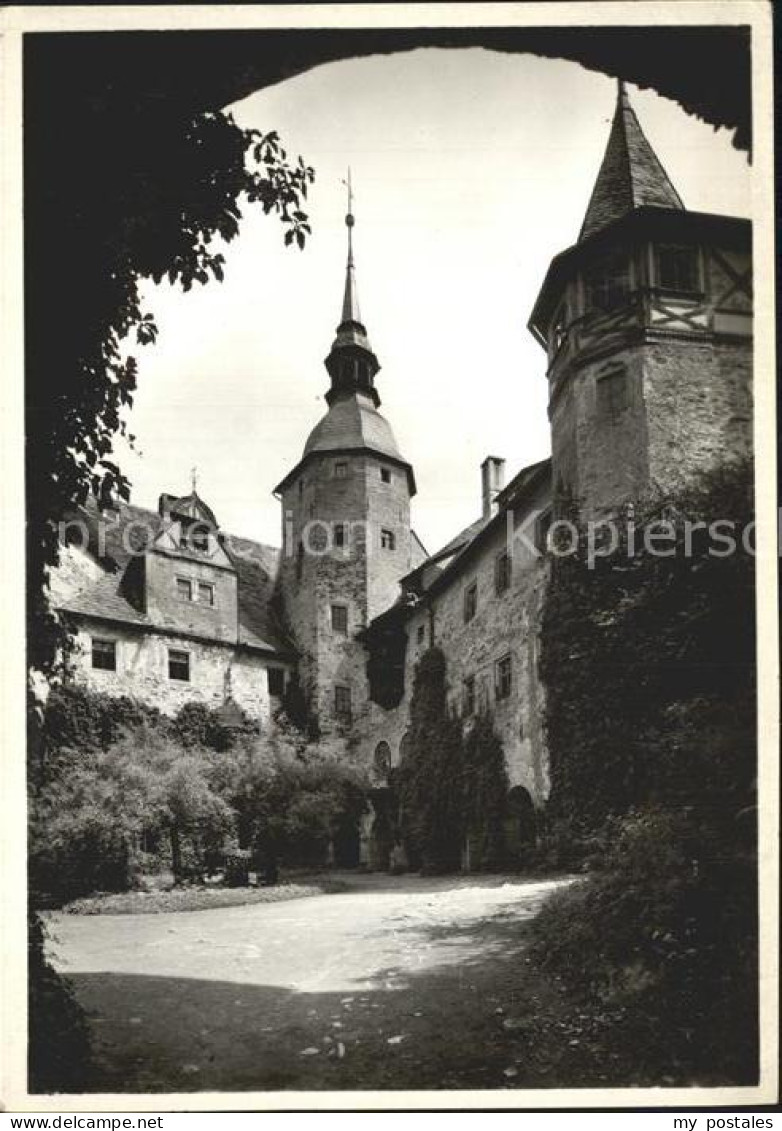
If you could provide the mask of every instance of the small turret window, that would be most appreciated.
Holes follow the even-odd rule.
[[[352,701],[351,688],[343,685],[337,685],[334,690],[334,697],[335,717],[343,723],[348,724],[352,721]]]
[[[381,467],[381,478],[382,482],[387,484],[391,482],[391,470],[386,467]]]
[[[585,274],[584,279],[586,306],[587,312],[598,310],[606,313],[627,305],[630,291],[629,264],[626,256],[622,252],[600,258]]]
[[[347,634],[348,630],[348,609],[346,605],[335,604],[331,606],[331,612],[332,628],[335,633],[343,634]]]
[[[660,288],[688,293],[698,293],[701,289],[698,254],[695,248],[672,245],[659,245],[656,250],[657,281]]]
[[[381,545],[382,548],[387,550],[394,551],[396,544],[396,539],[393,531],[386,529],[382,529],[380,537]]]
[[[348,473],[348,465],[347,461],[337,461],[334,466],[334,474],[336,478],[346,478]]]
[[[629,405],[627,377],[624,368],[618,368],[597,377],[597,403],[598,413],[600,417],[613,423],[617,422]]]

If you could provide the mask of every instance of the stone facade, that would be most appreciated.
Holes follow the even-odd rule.
[[[197,702],[217,710],[231,700],[250,718],[265,723],[280,701],[269,693],[269,667],[285,672],[285,666],[272,664],[262,656],[248,652],[241,653],[231,646],[207,642],[193,637],[147,631],[85,618],[75,633],[74,677],[79,683],[93,691],[115,696],[128,696],[171,715],[188,703]],[[115,645],[116,671],[103,670],[92,666],[93,643],[97,641],[112,641]],[[169,659],[171,650],[188,655],[189,680],[171,679],[169,672]]]
[[[64,527],[59,566],[51,578],[51,601],[74,625],[74,650],[69,659],[70,677],[93,690],[113,695],[127,695],[172,715],[188,702],[199,702],[213,708],[238,707],[251,719],[266,723],[280,700],[295,663],[290,645],[274,625],[270,603],[276,572],[277,553],[257,544],[222,537],[214,524],[202,530],[201,550],[182,545],[182,525],[161,508],[159,513],[124,506],[104,516],[93,506],[75,510]]]
[[[472,541],[422,594],[405,619],[406,640],[403,697],[397,707],[386,710],[374,702],[359,723],[360,743],[367,765],[374,765],[377,743],[388,742],[393,766],[399,763],[404,736],[409,726],[410,701],[417,662],[431,644],[442,649],[448,662],[449,706],[468,723],[470,715],[488,709],[504,748],[510,785],[525,789],[536,808],[543,805],[548,795],[548,774],[542,723],[543,689],[537,674],[538,639],[547,571],[546,558],[535,543],[538,520],[550,510],[550,472],[546,461],[532,487],[520,501],[511,494]],[[498,664],[510,658],[510,687],[507,695],[500,692]],[[498,559],[507,551],[510,561],[506,588],[498,586]],[[465,592],[475,584],[475,613],[466,620]],[[470,694],[467,682],[473,680],[474,691]]]

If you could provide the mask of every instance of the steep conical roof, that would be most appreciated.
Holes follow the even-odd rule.
[[[590,200],[579,237],[581,241],[601,230],[614,221],[642,206],[650,206],[668,209],[684,209],[682,201],[642,130],[628,97],[624,83],[620,80],[615,113],[606,149]]]

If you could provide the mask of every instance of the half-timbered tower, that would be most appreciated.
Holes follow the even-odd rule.
[[[749,451],[751,440],[751,222],[733,217],[687,211],[640,126],[621,82],[608,143],[577,243],[557,256],[550,266],[530,320],[530,329],[547,350],[554,489],[576,498],[587,515],[609,509],[648,490],[668,492],[699,471]]]

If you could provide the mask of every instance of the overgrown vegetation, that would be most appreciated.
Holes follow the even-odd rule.
[[[326,742],[312,743],[282,718],[262,733],[250,725],[229,730],[221,724],[219,714],[201,705],[187,705],[171,720],[125,699],[98,695],[72,685],[53,690],[46,706],[42,747],[33,784],[30,819],[30,879],[33,890],[59,902],[100,890],[121,892],[141,883],[145,874],[169,870],[177,883],[223,869],[235,858],[253,861],[274,880],[278,860],[301,863],[323,863],[332,840],[342,834],[346,825],[355,827],[366,802],[362,772],[336,747]]]
[[[584,555],[554,559],[543,630],[542,671],[547,690],[547,724],[552,780],[548,849],[561,864],[588,863],[590,876],[546,907],[536,926],[538,959],[596,1007],[624,1010],[623,1025],[640,1050],[639,1074],[657,1071],[681,1082],[749,1082],[756,1077],[757,875],[754,786],[756,770],[754,612],[754,557],[740,546],[731,554],[706,526],[719,518],[739,534],[753,521],[750,467],[728,468],[631,523],[625,519],[620,550],[588,566]],[[648,551],[642,531],[662,519],[671,525],[676,553],[662,557]],[[686,520],[707,525],[687,535]],[[627,554],[627,541],[635,536],[636,553]]]
[[[487,715],[469,721],[465,736],[462,721],[448,708],[446,660],[442,651],[435,646],[423,654],[416,668],[410,710],[409,741],[396,774],[399,802],[401,836],[410,867],[425,873],[445,873],[460,870],[465,841],[469,839],[469,865],[472,870],[491,870],[503,866],[503,816],[508,785],[502,746]]]

